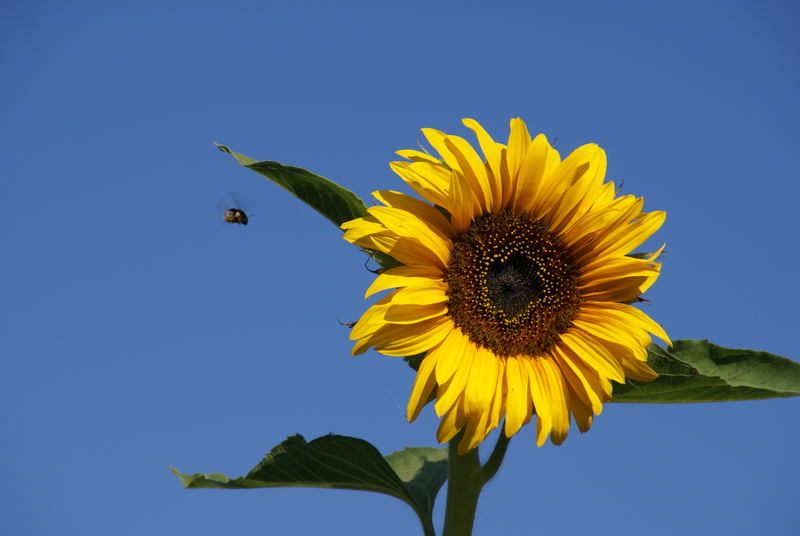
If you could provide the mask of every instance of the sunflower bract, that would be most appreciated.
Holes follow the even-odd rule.
[[[441,418],[437,439],[445,443],[463,429],[460,454],[477,446],[505,418],[504,432],[509,438],[536,415],[536,443],[541,446],[548,436],[555,445],[563,442],[573,418],[581,431],[586,431],[612,395],[612,380],[623,383],[627,377],[645,382],[657,376],[645,363],[652,334],[670,343],[664,329],[632,305],[656,280],[660,272],[659,251],[644,259],[627,256],[663,224],[665,212],[642,212],[643,200],[629,195],[617,197],[613,182],[605,182],[606,153],[595,144],[583,145],[563,160],[542,133],[532,139],[522,119],[514,118],[507,144],[496,143],[472,118],[462,121],[477,137],[482,156],[463,138],[427,128],[422,131],[439,157],[411,149],[397,152],[409,161],[391,163],[391,167],[424,201],[392,190],[372,194],[385,206],[370,207],[368,216],[343,223],[344,239],[362,247],[383,252],[403,265],[380,272],[366,295],[391,290],[364,313],[351,332],[355,355],[372,348],[391,357],[425,353],[408,404],[408,419],[414,420],[435,391],[434,409]]]

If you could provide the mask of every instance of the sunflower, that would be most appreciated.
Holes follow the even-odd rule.
[[[391,167],[424,201],[393,190],[372,193],[383,206],[370,207],[368,216],[343,223],[344,238],[353,244],[390,255],[399,265],[382,271],[366,291],[366,296],[392,289],[365,312],[351,330],[354,356],[372,347],[386,356],[423,355],[406,411],[412,422],[425,404],[435,399],[434,408],[441,419],[436,438],[443,443],[465,430],[457,450],[462,454],[474,448],[505,418],[504,433],[509,438],[536,415],[536,442],[540,447],[548,436],[556,446],[565,440],[572,418],[584,433],[612,395],[612,381],[623,383],[629,378],[646,382],[658,376],[645,362],[652,334],[670,343],[660,326],[632,304],[658,279],[661,250],[648,256],[628,255],[663,224],[665,212],[642,212],[643,200],[630,195],[617,197],[613,182],[605,182],[606,154],[597,144],[582,145],[563,160],[542,133],[532,139],[522,119],[511,119],[508,144],[496,143],[474,119],[463,119],[464,125],[475,132],[483,157],[463,138],[431,129],[421,130],[439,157],[415,150],[397,151],[407,161],[391,163]]]

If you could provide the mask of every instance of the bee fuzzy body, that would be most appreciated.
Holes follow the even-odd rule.
[[[235,208],[225,210],[223,217],[224,221],[228,223],[244,225],[248,225],[248,216],[243,210]]]

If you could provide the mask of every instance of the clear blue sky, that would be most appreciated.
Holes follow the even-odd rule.
[[[0,166],[2,304],[0,326],[0,533],[5,535],[278,534],[415,535],[418,523],[409,507],[389,497],[357,492],[313,490],[185,491],[167,468],[242,475],[287,435],[300,432],[309,439],[332,432],[366,438],[386,454],[409,445],[434,446],[435,416],[429,407],[415,424],[405,423],[404,408],[414,376],[400,360],[373,353],[351,358],[347,330],[336,322],[356,320],[367,304],[360,299],[372,276],[363,267],[364,259],[329,222],[213,147],[212,139],[250,156],[303,166],[367,196],[371,190],[402,188],[388,166],[394,150],[414,147],[421,126],[469,135],[459,118],[474,117],[498,138],[506,137],[509,117],[522,116],[534,132],[546,132],[563,154],[590,140],[608,150],[610,179],[624,180],[623,192],[644,195],[648,210],[667,210],[669,219],[654,241],[667,241],[669,253],[646,310],[675,338],[707,338],[721,345],[762,349],[798,360],[797,216],[800,106],[800,10],[794,2],[552,2],[218,2],[4,2],[0,7]],[[482,496],[474,534],[724,534],[795,534],[800,521],[800,399],[701,405],[608,405],[587,435],[573,430],[564,446],[535,448],[532,428],[513,438],[504,467]],[[234,191],[254,216],[247,228],[223,224],[216,204]]]

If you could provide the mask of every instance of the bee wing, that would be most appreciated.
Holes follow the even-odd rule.
[[[232,208],[237,208],[241,210],[242,210],[242,207],[240,199],[241,195],[237,192],[229,192],[229,197],[232,203],[233,203]]]

